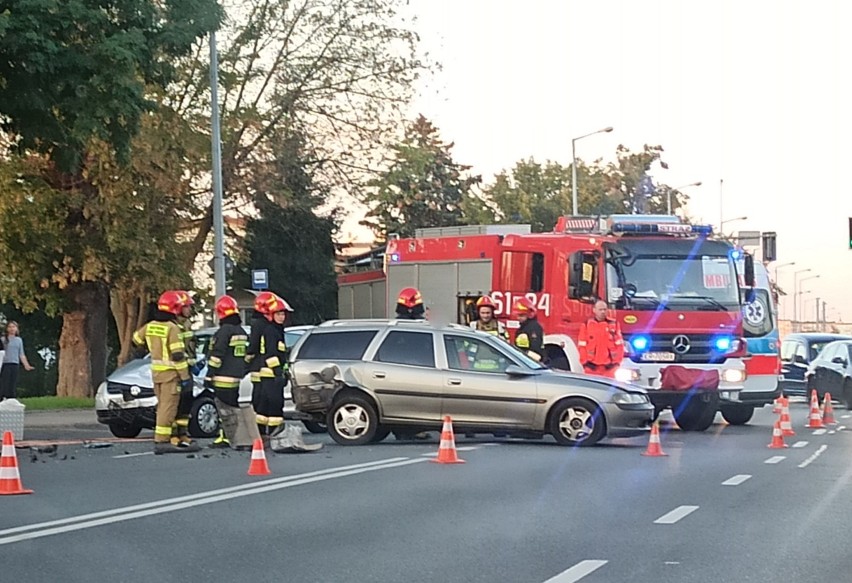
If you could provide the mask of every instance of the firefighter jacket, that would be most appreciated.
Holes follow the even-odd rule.
[[[180,330],[175,321],[174,316],[165,312],[159,311],[153,320],[134,332],[132,340],[136,346],[145,346],[153,359],[151,367],[153,382],[158,383],[165,383],[190,379],[189,367],[186,360],[184,344],[180,337]]]
[[[544,356],[543,343],[543,330],[536,318],[529,318],[519,326],[515,339],[515,346],[532,358],[538,361],[542,360]]]
[[[606,367],[620,364],[624,356],[624,347],[622,334],[618,322],[609,318],[601,322],[591,318],[581,328],[578,340],[578,346],[581,363],[585,366],[589,364]]]
[[[283,378],[286,370],[287,358],[287,347],[285,341],[284,326],[268,321],[264,316],[253,318],[252,327],[246,357],[252,377],[252,382],[259,382],[263,379]]]
[[[245,370],[245,359],[248,343],[248,336],[240,323],[239,315],[233,315],[222,319],[220,327],[213,336],[210,342],[208,361],[208,374],[213,389],[238,389]]]
[[[197,341],[191,329],[190,320],[180,317],[178,317],[176,321],[179,331],[180,340],[184,343],[186,360],[190,369],[195,366],[197,358]]]
[[[504,340],[508,340],[508,334],[503,324],[495,319],[492,319],[488,324],[478,319],[470,322],[470,327],[476,330],[484,332],[498,337]]]

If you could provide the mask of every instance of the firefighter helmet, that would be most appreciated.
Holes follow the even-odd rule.
[[[255,297],[254,309],[258,312],[264,315],[267,319],[271,319],[272,315],[279,312],[292,312],[293,310],[285,300],[272,292],[265,291],[260,293]]]
[[[495,305],[492,299],[488,295],[484,295],[477,300],[476,305],[477,312],[482,308],[490,308],[493,312],[495,309]]]
[[[398,303],[410,309],[423,304],[421,293],[416,288],[410,287],[402,290],[398,297]]]
[[[526,297],[521,297],[516,300],[513,305],[513,314],[518,315],[525,315],[530,318],[534,318],[536,316],[537,310],[534,303]]]
[[[188,292],[183,290],[176,290],[179,296],[181,304],[180,308],[186,307],[190,307],[194,305],[194,301]]]
[[[220,320],[226,317],[239,313],[239,308],[237,302],[232,296],[225,295],[216,300],[215,309],[217,316]]]
[[[184,302],[181,293],[186,293],[179,290],[167,290],[161,294],[158,300],[157,305],[158,310],[175,315],[180,315]]]

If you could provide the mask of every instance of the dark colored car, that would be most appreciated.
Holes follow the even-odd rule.
[[[848,409],[852,410],[852,340],[841,340],[827,344],[809,366],[806,376],[807,391],[816,390],[821,403],[826,393],[830,393],[833,400],[842,400]]]
[[[840,340],[852,340],[852,337],[843,335],[822,333],[796,333],[784,336],[781,346],[781,359],[782,363],[780,385],[784,394],[788,396],[807,396],[808,391],[805,380],[809,365],[815,360],[822,349],[829,343]]]

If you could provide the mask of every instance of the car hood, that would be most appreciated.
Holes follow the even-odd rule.
[[[112,382],[143,387],[153,388],[153,383],[150,369],[151,363],[150,358],[142,358],[133,360],[112,372],[107,378],[108,382]]]
[[[617,390],[636,393],[647,394],[647,390],[643,387],[638,385],[626,383],[612,379],[583,374],[578,374],[567,372],[547,369],[534,372],[539,382],[544,382],[553,385],[576,387],[582,387],[591,389],[612,391]]]

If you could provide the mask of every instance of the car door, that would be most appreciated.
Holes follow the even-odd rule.
[[[511,377],[505,373],[508,366],[516,364],[509,356],[509,346],[503,352],[490,343],[470,336],[445,333],[442,339],[447,361],[447,369],[444,374],[444,395],[442,401],[442,413],[460,424],[527,426],[532,423],[537,405],[537,390],[535,376]]]
[[[787,370],[785,377],[792,385],[793,388],[799,388],[804,391],[805,389],[804,381],[810,359],[808,353],[808,347],[802,342],[796,342],[791,361],[787,363],[785,367]]]
[[[845,344],[839,343],[832,345],[832,350],[831,354],[824,357],[826,360],[824,372],[825,378],[825,382],[819,386],[821,390],[820,393],[829,392],[835,395],[840,395],[848,359],[847,348]]]
[[[365,365],[369,376],[367,382],[379,400],[383,421],[395,420],[402,421],[424,421],[441,422],[441,395],[443,388],[443,373],[435,365],[435,334],[430,330],[391,330],[382,341],[371,360]]]
[[[837,365],[831,362],[836,352],[836,345],[832,344],[827,344],[813,360],[811,365],[813,377],[813,381],[809,386],[810,389],[817,388],[818,394],[822,394],[827,391],[831,393],[835,374],[833,369]]]

